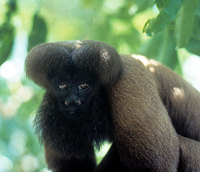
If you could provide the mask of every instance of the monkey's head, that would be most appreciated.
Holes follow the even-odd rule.
[[[37,84],[41,86],[46,89],[49,93],[53,95],[56,101],[57,106],[60,111],[65,113],[70,119],[79,117],[83,114],[87,113],[90,109],[92,103],[98,91],[102,88],[109,89],[117,80],[121,72],[122,68],[120,57],[116,50],[110,46],[104,43],[95,41],[88,41],[71,41],[52,43],[46,43],[38,45],[31,49],[31,50],[27,56],[25,65],[26,69],[27,76],[33,80]]]

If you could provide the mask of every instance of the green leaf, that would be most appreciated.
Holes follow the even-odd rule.
[[[37,13],[35,13],[33,19],[33,23],[31,31],[29,35],[28,42],[28,51],[34,46],[40,43],[45,42],[45,41],[47,37],[47,25],[45,20]]]
[[[180,48],[185,47],[188,43],[191,37],[194,25],[194,20],[196,12],[198,6],[199,0],[185,0],[178,14],[176,21],[176,36],[177,46]]]
[[[108,20],[103,20],[95,25],[94,26],[92,29],[92,30],[91,34],[93,38],[94,39],[107,42],[111,36],[112,34],[111,22],[109,21],[112,21],[112,18],[108,16],[104,17]]]
[[[118,46],[119,48],[121,44],[122,46],[124,42],[129,45],[130,48],[132,52],[137,53],[138,53],[138,51],[140,47],[141,43],[141,39],[138,31],[134,28],[133,29],[132,27],[131,32],[130,34],[127,33],[126,35],[126,33],[119,35],[117,39],[119,42]],[[136,43],[137,41],[137,45]]]
[[[192,35],[193,38],[200,41],[200,17],[198,17],[196,16],[194,20],[194,27]]]
[[[193,31],[192,36],[188,44],[185,48],[192,53],[197,55],[200,56],[200,18],[196,16],[194,20],[194,27]]]
[[[144,11],[148,8],[149,8],[153,5],[154,1],[155,0],[134,0],[132,1],[136,4],[134,5],[137,5],[138,10],[137,8],[137,13]]]
[[[166,65],[172,69],[175,69],[178,63],[178,57],[176,49],[176,45],[175,38],[173,31],[169,30],[171,29],[166,29],[165,32],[165,34],[162,45],[160,48],[161,50],[159,55],[159,59],[158,60],[162,63]]]
[[[174,69],[177,67],[178,63],[178,59],[177,52],[175,48],[176,46],[175,42],[174,33],[169,29],[165,29],[164,31],[160,32],[153,36],[151,40],[147,42],[141,51],[142,54],[146,56],[154,59],[168,66],[172,69]]]
[[[200,16],[200,0],[199,2],[197,10],[197,14],[199,18]]]
[[[1,77],[0,78],[0,89],[1,87],[0,92],[0,96],[1,94],[0,98],[1,102],[3,99],[3,102],[6,102],[9,97],[10,97],[11,93],[10,89],[8,87],[8,83],[7,85],[6,79],[5,79]]]
[[[7,6],[6,18],[8,22],[9,21],[12,19],[13,15],[17,10],[17,2],[16,4],[17,0],[7,0],[6,6]]]
[[[159,14],[156,18],[148,20],[144,26],[143,31],[147,33],[147,35],[151,36],[156,33],[164,29],[172,22],[173,22],[176,17],[176,15],[178,11],[182,4],[183,0],[168,0],[165,4],[164,8],[162,8]]]
[[[158,33],[153,36],[148,42],[144,43],[143,47],[141,49],[140,53],[144,55],[153,59],[158,59],[158,56],[161,50],[161,49],[157,47],[161,47],[159,46],[162,45],[163,40],[164,36],[164,31],[162,31]]]
[[[96,8],[96,7],[101,8],[103,3],[105,2],[103,1],[99,1],[87,0],[83,0],[79,2],[83,3],[84,7],[88,8],[89,7],[97,9]]]
[[[189,43],[186,47],[186,49],[192,53],[197,55],[200,56],[200,40],[195,40],[197,39],[192,38]]]
[[[167,0],[155,0],[156,4],[158,8],[158,9],[162,9],[165,5],[167,2]]]
[[[17,10],[17,0],[8,0],[7,3],[8,10],[14,12]]]
[[[0,26],[0,65],[6,61],[9,57],[11,53],[13,47],[15,34],[15,28],[9,23],[4,23],[4,24]]]

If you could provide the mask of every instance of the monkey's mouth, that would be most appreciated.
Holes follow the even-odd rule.
[[[81,118],[86,115],[84,114],[86,113],[84,108],[80,105],[79,106],[73,105],[67,106],[63,103],[58,103],[58,108],[64,118],[68,120],[80,119]]]
[[[77,113],[74,111],[69,111],[68,113],[71,115]]]
[[[74,114],[78,112],[78,110],[74,108],[68,108],[64,107],[62,110],[64,113],[69,114]]]
[[[67,120],[81,120],[79,119],[83,118],[83,114],[80,113],[75,111],[66,111],[62,113],[64,118]]]
[[[75,112],[73,113],[81,112],[83,110],[81,106],[75,106],[77,105],[72,106],[74,105],[69,106],[65,106],[64,104],[63,109],[64,111],[69,112]]]
[[[67,112],[66,110],[66,115],[70,116],[68,115],[72,116],[70,115],[78,116],[78,113],[75,111],[68,110]]]
[[[84,112],[83,111],[80,107],[72,107],[74,106],[66,107],[67,106],[63,107],[61,111],[62,111],[63,116],[68,119],[81,119],[79,118],[83,117]]]

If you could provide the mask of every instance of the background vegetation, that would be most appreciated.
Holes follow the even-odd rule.
[[[112,45],[121,53],[139,53],[155,59],[168,66],[191,81],[198,88],[200,88],[200,77],[196,67],[200,62],[197,56],[200,56],[200,0],[194,0],[104,0],[98,1],[86,0],[0,0],[0,172],[5,172],[9,171],[22,172],[37,171],[42,172],[47,171],[45,167],[42,147],[39,144],[34,132],[32,125],[33,119],[44,91],[35,85],[25,77],[24,70],[24,60],[28,50],[35,45],[42,42],[51,41],[92,39],[102,41]],[[184,68],[185,64],[194,64],[189,68]],[[193,78],[188,77],[193,68]],[[98,154],[99,157],[103,155]]]

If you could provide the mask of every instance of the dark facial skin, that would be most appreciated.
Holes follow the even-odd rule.
[[[81,157],[88,156],[91,151],[93,152],[93,146],[94,142],[97,147],[101,145],[102,141],[107,140],[112,140],[112,131],[111,123],[110,108],[105,88],[99,83],[97,78],[94,73],[77,70],[73,70],[67,71],[62,69],[60,72],[56,72],[53,76],[51,75],[52,78],[49,83],[49,86],[43,98],[43,101],[39,109],[34,122],[35,123],[36,131],[38,134],[40,139],[46,143],[50,144],[59,154],[63,155],[72,156],[77,158]]]
[[[52,84],[51,89],[52,94],[54,95],[57,101],[57,108],[66,119],[72,119],[74,120],[79,119],[87,115],[87,113],[90,109],[90,108],[95,90],[96,81],[95,77],[87,72],[82,71],[70,72],[64,72],[60,73],[60,72],[55,75],[51,81]]]

